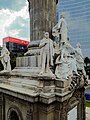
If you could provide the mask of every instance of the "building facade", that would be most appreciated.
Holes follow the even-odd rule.
[[[60,15],[63,11],[65,13],[65,17],[68,23],[68,33],[70,40],[70,41],[74,47],[75,47],[78,42],[81,44],[81,47],[83,50],[84,57],[90,57],[90,0],[59,0],[59,2],[57,8],[57,22],[58,20]]]
[[[3,38],[3,44],[6,44],[6,46],[10,52],[12,52],[14,55],[19,56],[17,55],[22,54],[26,52],[27,50],[27,46],[28,46],[30,42],[16,38],[10,37],[5,37],[7,38]]]

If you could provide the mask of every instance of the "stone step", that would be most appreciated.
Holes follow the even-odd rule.
[[[41,71],[41,67],[14,67],[16,68],[12,70],[11,75],[15,75],[24,76],[33,76],[38,75]]]
[[[9,80],[4,82],[6,84],[8,84],[14,86],[21,87],[29,89],[33,90],[32,89],[34,90],[39,84],[39,82],[35,80],[25,79],[21,78],[23,79],[19,78],[9,78],[11,79],[7,79]]]

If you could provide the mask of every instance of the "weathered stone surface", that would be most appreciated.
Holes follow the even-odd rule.
[[[16,63],[16,68],[10,73],[4,73],[0,74],[0,120],[10,120],[11,114],[11,112],[15,112],[18,116],[19,120],[67,120],[68,118],[67,119],[68,112],[76,106],[77,106],[78,114],[77,116],[78,120],[85,120],[85,109],[84,88],[84,83],[85,81],[80,82],[80,83],[77,88],[73,89],[73,92],[68,89],[71,84],[71,78],[66,80],[61,79],[57,79],[49,76],[39,76],[40,71],[41,69],[40,65],[41,63],[39,55],[36,54],[36,50],[39,50],[38,47],[39,44],[32,43],[29,49],[33,51],[29,53],[32,56],[26,56],[22,57],[22,58],[18,57]],[[29,6],[31,18],[31,36],[31,41],[40,40],[42,39],[44,31],[48,31],[50,33],[52,28],[55,24],[55,19],[56,15],[55,14],[56,4],[57,0],[27,0],[31,3],[31,7]],[[75,78],[77,81],[76,77]]]
[[[71,82],[71,79],[67,80],[62,79],[64,80],[56,79],[55,83],[57,87],[61,88],[65,88],[69,86]]]
[[[23,76],[18,75],[18,76],[13,75],[12,77],[8,76],[3,76],[0,79],[0,92],[2,93],[0,99],[1,97],[1,104],[0,108],[2,111],[4,106],[5,113],[4,110],[2,116],[3,117],[7,114],[9,120],[11,110],[13,110],[17,111],[19,116],[26,120],[32,119],[35,120],[42,120],[42,118],[45,120],[67,120],[67,116],[69,111],[74,107],[77,106],[78,114],[78,120],[85,120],[85,110],[84,89],[83,87],[72,92],[68,90],[69,83],[67,83],[71,81],[67,81],[52,79],[48,77],[47,78],[31,76],[27,76],[21,75]],[[4,119],[7,120],[7,118]],[[1,106],[4,105],[3,107]],[[0,119],[3,120],[2,118]],[[18,110],[19,108],[19,112]]]
[[[36,56],[31,56],[17,57],[16,60],[16,67],[40,67],[41,63],[40,59],[40,55],[34,55]]]
[[[49,31],[47,32],[51,33],[52,28],[55,24],[56,18],[56,0],[37,0],[39,1],[35,0],[28,0],[30,3],[30,10],[29,8],[30,12],[30,40],[32,41],[36,40],[40,40],[43,38],[43,34],[45,31]]]
[[[7,120],[7,116],[9,120],[10,119],[10,115],[12,111],[15,111],[17,114],[19,118],[19,119],[24,120],[32,120],[33,118],[33,114],[36,110],[34,108],[33,104],[26,102],[23,100],[17,99],[17,98],[6,95],[4,95],[5,101],[6,101],[5,104],[5,120]]]
[[[0,120],[2,120],[4,116],[3,115],[3,95],[0,91]]]

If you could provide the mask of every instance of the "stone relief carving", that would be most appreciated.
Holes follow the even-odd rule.
[[[32,120],[32,112],[31,111],[27,111],[27,113],[26,120]]]
[[[45,33],[44,38],[40,41],[40,45],[39,46],[41,49],[41,54],[40,52],[41,58],[41,63],[42,69],[39,75],[40,75],[44,76],[46,72],[49,75],[54,75],[55,73],[55,77],[60,80],[64,79],[65,80],[71,79],[72,80],[70,85],[69,90],[74,90],[74,89],[79,87],[83,84],[84,85],[83,79],[84,81],[84,77],[86,74],[84,68],[84,61],[80,46],[80,44],[77,45],[77,48],[73,48],[71,44],[70,43],[68,35],[67,37],[68,30],[67,23],[65,19],[63,13],[60,17],[60,19],[56,26],[54,27],[53,28],[52,32],[53,36],[58,37],[59,40],[55,42],[52,41],[49,37],[49,33],[47,32]],[[50,64],[52,67],[54,63],[54,71],[53,73],[50,69]]]
[[[2,65],[3,63],[4,70],[1,72],[10,72],[11,70],[10,57],[10,53],[6,47],[5,43],[2,50],[1,49],[1,54],[0,58]]]
[[[64,16],[64,14],[61,14],[59,21],[55,27],[53,27],[52,32],[53,36],[54,36],[58,37],[59,41],[58,39],[59,49],[59,53],[58,57],[57,57],[55,62],[56,66],[55,74],[57,78],[64,79],[62,78],[67,79],[68,79],[68,78],[73,76],[74,75],[79,76],[80,74],[80,72],[78,72],[78,70],[81,71],[85,77],[86,75],[84,68],[84,61],[80,46],[80,44],[78,44],[76,49],[72,47],[69,41],[69,38],[67,34],[68,34],[68,26]]]
[[[66,80],[70,79],[71,81],[70,87],[69,90],[71,90],[77,88],[79,87],[77,86],[81,86],[81,81],[83,85],[83,83],[84,77],[82,76],[86,76],[86,74],[84,68],[84,63],[83,56],[81,51],[80,44],[77,45],[77,48],[73,48],[71,44],[70,43],[68,35],[68,26],[66,21],[65,18],[64,14],[61,14],[59,21],[56,25],[52,30],[52,34],[53,36],[58,38],[58,40],[55,40],[53,43],[53,40],[49,38],[49,33],[47,32],[44,33],[44,35],[43,39],[38,41],[39,42],[31,43],[29,46],[29,50],[23,55],[27,55],[32,56],[38,55],[40,59],[39,61],[41,62],[41,71],[42,72],[38,73],[38,77],[44,79],[45,76],[47,76],[51,78],[57,78],[59,80]],[[45,90],[43,91],[48,91],[45,89],[49,88],[47,87],[43,89]],[[39,91],[42,91],[40,87]],[[80,78],[82,79],[80,82]],[[49,89],[50,91],[51,89],[51,88]],[[52,90],[53,92],[54,90],[54,89]]]
[[[32,120],[33,118],[33,105],[29,104],[28,103],[29,109],[27,111],[26,120]]]

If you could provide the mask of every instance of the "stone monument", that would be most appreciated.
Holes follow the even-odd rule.
[[[29,4],[30,8],[29,10],[30,14],[30,41],[41,40],[43,37],[43,32],[47,31],[50,33],[50,37],[51,35],[52,28],[56,23],[56,13],[55,15],[56,11],[56,5],[58,1],[59,0],[34,0],[36,1],[32,0],[28,0],[30,5]]]
[[[85,120],[85,105],[84,90],[84,86],[87,85],[86,77],[83,71],[83,64],[78,62],[82,69],[77,69],[80,68],[77,63],[78,59],[77,55],[77,49],[73,48],[69,42],[66,37],[63,43],[60,42],[62,38],[62,36],[58,43],[53,42],[53,41],[49,36],[53,27],[54,25],[55,27],[55,10],[57,1],[55,0],[28,0],[29,2],[29,7],[31,18],[31,43],[28,47],[28,50],[23,57],[17,57],[16,62],[16,66],[14,70],[7,74],[5,73],[0,74],[0,120],[55,120],[75,120],[73,119],[81,120]],[[75,115],[74,114],[75,118],[71,117],[72,111],[74,111]],[[81,55],[79,51],[79,53],[80,57]],[[60,46],[57,44],[61,44]]]
[[[5,43],[1,51],[1,57],[0,55],[1,62],[3,66],[4,70],[0,72],[10,72],[11,70],[10,58],[9,54],[10,56],[10,53],[6,47],[6,45]]]
[[[53,42],[49,37],[49,33],[47,32],[45,32],[44,38],[40,41],[40,45],[39,46],[41,49],[40,56],[41,54],[40,58],[41,56],[41,65],[42,69],[41,70],[40,75],[43,75],[44,77],[45,73],[49,75],[49,76],[53,76],[53,74],[50,69],[50,65],[53,66],[53,59],[54,53],[54,49],[53,45],[54,47]]]

